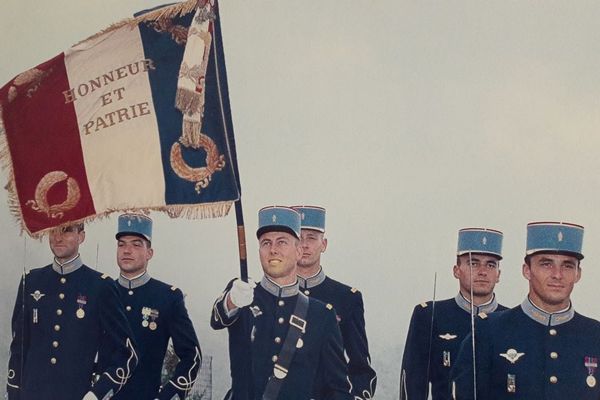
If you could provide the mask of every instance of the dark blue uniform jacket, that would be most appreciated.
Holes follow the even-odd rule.
[[[293,313],[298,295],[298,284],[281,287],[266,278],[254,290],[254,301],[250,306],[235,310],[233,315],[227,316],[224,302],[232,283],[230,282],[224,292],[214,304],[210,325],[215,329],[229,328],[229,346],[232,387],[228,398],[235,400],[260,400],[264,391],[268,380],[272,375],[290,325],[290,318]],[[303,346],[296,350],[278,398],[282,400],[354,400],[347,379],[347,368],[343,355],[342,340],[333,308],[317,300],[309,298],[309,306],[306,318],[306,333],[302,336]]]
[[[321,269],[319,273],[312,277],[306,278],[298,277],[300,289],[306,295],[317,299],[334,307],[342,335],[345,352],[348,359],[348,373],[352,388],[352,394],[359,399],[372,399],[375,393],[377,378],[371,363],[365,325],[364,310],[362,295],[358,290],[330,278]]]
[[[137,355],[134,349],[134,340],[113,280],[85,266],[79,257],[63,265],[57,263],[33,270],[25,276],[19,288],[12,320],[13,336],[7,383],[9,400],[81,400],[90,389],[100,399],[117,392],[125,385],[137,363]]]
[[[117,280],[120,295],[140,351],[140,361],[131,379],[123,389],[112,400],[170,400],[176,395],[183,400],[194,384],[197,373],[201,363],[201,354],[197,337],[185,306],[183,293],[178,289],[152,278],[147,273],[133,280],[128,280],[121,276]],[[180,360],[172,376],[162,389],[160,387],[163,362],[169,341],[171,337],[175,353]]]
[[[600,323],[577,313],[571,308],[565,312],[549,314],[536,307],[527,298],[521,305],[483,320],[478,320],[475,333],[476,343],[477,387],[477,400],[495,399],[594,400],[600,399],[600,375],[598,371],[598,360],[600,360]],[[468,338],[463,344],[457,365],[452,373],[455,386],[456,398],[461,399],[473,399],[473,386],[472,347]]]
[[[459,293],[456,297],[441,301],[423,303],[416,306],[411,319],[402,361],[400,399],[405,400],[427,400],[429,393],[429,385],[431,382],[431,392],[433,400],[451,400],[450,381],[450,371],[456,360],[462,340],[471,332],[471,304]],[[506,310],[504,306],[498,304],[494,298],[487,304],[474,307],[474,314],[486,315],[495,311]]]

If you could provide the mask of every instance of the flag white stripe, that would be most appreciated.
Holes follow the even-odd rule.
[[[165,189],[158,129],[147,70],[152,67],[152,62],[146,60],[139,30],[124,27],[73,47],[65,53],[65,62],[71,91],[65,95],[65,101],[73,100],[79,127],[86,173],[95,208],[99,212],[110,209],[131,207],[143,204],[150,206],[163,206],[165,202]]]

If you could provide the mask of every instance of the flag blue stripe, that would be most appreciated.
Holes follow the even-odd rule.
[[[225,169],[214,173],[210,184],[198,194],[195,189],[195,183],[181,178],[172,170],[170,159],[171,146],[178,141],[182,131],[182,114],[175,106],[175,100],[178,74],[185,46],[177,44],[169,32],[158,32],[146,23],[140,23],[139,28],[146,58],[152,59],[156,68],[148,73],[159,131],[165,184],[165,201],[167,205],[207,203],[234,200],[239,197],[231,160],[228,153],[227,138],[224,133],[220,110],[216,85],[216,72],[214,60],[215,55],[211,52],[206,81],[205,113],[202,132],[212,138],[221,154],[225,155]],[[186,164],[193,168],[206,166],[206,153],[203,149],[195,150],[182,147],[182,154]],[[182,17],[173,19],[173,25],[189,26],[193,17],[193,12]]]

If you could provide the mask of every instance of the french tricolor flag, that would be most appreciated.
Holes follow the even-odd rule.
[[[216,6],[209,1],[201,5],[195,0],[153,10],[115,25],[74,46],[52,59],[20,74],[0,89],[0,141],[0,153],[11,174],[8,185],[13,210],[29,234],[37,236],[55,227],[123,210],[164,210],[174,216],[209,217],[223,216],[240,196],[221,35]]]

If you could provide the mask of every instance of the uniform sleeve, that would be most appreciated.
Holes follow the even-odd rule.
[[[178,288],[175,293],[176,298],[171,307],[169,326],[168,328],[172,340],[175,353],[180,360],[172,376],[169,380],[162,388],[157,398],[161,400],[170,400],[177,395],[179,399],[185,399],[195,383],[196,377],[202,361],[201,353],[198,340],[191,320],[190,319],[184,301],[184,296]]]
[[[98,371],[99,379],[90,390],[100,399],[109,398],[120,390],[128,381],[138,362],[138,355],[135,348],[135,341],[116,288],[116,284],[110,279],[105,279],[100,297],[100,324],[104,337],[99,352],[99,358],[109,360],[105,369]]]
[[[238,318],[240,313],[228,313],[225,304],[227,295],[233,284],[233,280],[228,283],[228,284],[222,294],[218,297],[213,305],[211,316],[211,327],[216,330],[220,330],[233,325]]]
[[[23,281],[22,279],[19,287],[11,321],[12,327],[12,339],[10,347],[10,355],[8,367],[7,384],[7,398],[10,400],[19,400],[20,397],[23,361],[27,353],[29,333],[28,326],[28,319],[23,300],[24,292]]]
[[[326,323],[324,333],[326,336],[321,349],[319,368],[320,370],[317,376],[322,376],[324,387],[323,399],[327,400],[354,400],[354,396],[351,393],[351,389],[347,373],[347,366],[343,352],[343,345],[341,333],[335,317],[335,310],[327,311],[326,318]]]
[[[348,358],[348,372],[352,387],[352,392],[355,397],[359,399],[372,399],[374,395],[377,381],[376,373],[371,366],[368,344],[365,325],[363,300],[360,292],[357,291],[352,294],[353,298],[352,310],[350,316],[346,321],[342,320],[340,326],[343,342]]]
[[[475,352],[477,388],[477,396],[474,395],[475,389],[473,367],[473,349],[472,334],[468,334],[461,344],[458,356],[457,361],[451,370],[451,390],[453,395],[453,399],[468,400],[487,400],[491,399],[489,391],[490,385],[490,372],[491,360],[487,337],[487,321],[483,320],[476,320],[475,341]]]
[[[431,332],[432,323],[431,314],[431,307],[427,304],[415,306],[411,319],[403,355],[400,380],[400,400],[427,400],[429,392],[429,375],[428,370],[430,354]]]

